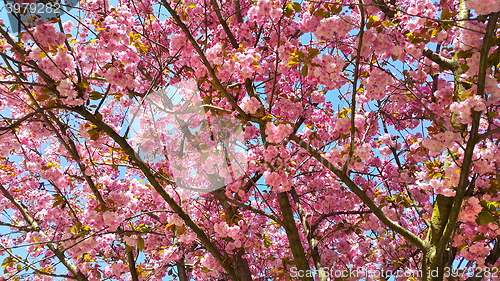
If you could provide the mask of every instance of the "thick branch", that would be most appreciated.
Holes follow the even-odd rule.
[[[497,129],[493,129],[482,134],[479,134],[476,140],[476,144],[480,141],[488,137],[489,136],[494,135],[492,134],[500,133],[500,128],[495,128]]]
[[[311,229],[312,232],[314,232],[322,221],[327,218],[332,216],[343,215],[359,215],[363,214],[374,213],[370,210],[362,210],[358,211],[337,211],[326,214],[321,215],[312,226]]]
[[[133,250],[130,250],[127,254],[129,268],[130,274],[131,272],[131,277],[133,281],[139,281],[139,278],[137,272],[135,260],[133,252]]]
[[[78,113],[86,119],[91,122],[113,139],[137,166],[148,180],[153,187],[172,209],[175,212],[183,219],[187,226],[191,228],[203,245],[226,271],[233,280],[238,280],[234,271],[230,263],[223,256],[205,233],[170,195],[165,191],[163,187],[152,172],[149,166],[140,160],[137,156],[134,150],[128,143],[125,138],[121,137],[116,131],[94,115],[82,107],[67,108],[67,109]],[[173,181],[171,184],[175,184]]]
[[[296,265],[298,270],[304,270],[301,272],[306,272],[310,270],[308,262],[305,256],[304,250],[299,234],[295,221],[291,205],[288,196],[288,192],[282,192],[277,194],[281,212],[283,219],[283,223],[294,259]],[[304,275],[300,280],[307,281],[313,281],[312,277],[307,277]]]
[[[314,236],[314,232],[307,219],[301,204],[300,205],[300,200],[296,191],[292,186],[291,194],[293,199],[303,227],[306,233],[306,238],[308,242],[311,255],[315,264],[316,269],[318,272],[318,276],[320,281],[327,281],[327,276],[324,269],[318,249],[318,242]]]
[[[453,204],[447,224],[436,248],[436,257],[439,258],[445,249],[457,224],[458,215],[459,215],[465,192],[469,184],[469,177],[472,164],[473,153],[478,136],[479,124],[481,116],[481,112],[473,111],[473,117],[472,126],[466,148],[464,154],[464,158],[460,172],[460,178]],[[491,15],[487,26],[481,51],[477,88],[477,95],[484,95],[488,53],[493,41],[494,33],[496,29],[499,14],[498,12]]]
[[[183,255],[176,264],[177,269],[178,271],[179,281],[189,281],[185,263],[185,258]]]
[[[12,130],[20,126],[23,122],[32,117],[47,110],[53,109],[59,107],[57,106],[49,106],[47,107],[39,108],[36,110],[32,112],[27,114],[21,118],[16,120],[16,121],[8,126],[4,127],[0,127],[0,131],[7,131]],[[6,119],[5,117],[4,120]]]
[[[212,5],[215,11],[220,24],[221,24],[232,45],[234,49],[238,49],[240,47],[239,46],[234,36],[226,22],[222,16],[219,5],[218,6],[217,0],[211,0]]]
[[[376,6],[380,7],[379,8],[387,17],[392,18],[396,15],[396,11],[393,10],[388,7],[384,0],[373,0],[373,2]]]
[[[235,12],[238,24],[239,23],[243,23],[243,19],[241,11],[240,3],[239,0],[233,0]]]
[[[331,171],[344,182],[351,191],[356,194],[381,221],[392,230],[396,232],[412,242],[418,247],[424,250],[428,247],[428,244],[417,236],[401,226],[387,217],[363,191],[344,173],[323,157],[311,146],[296,135],[291,135],[290,139],[299,145],[312,155],[313,157]]]
[[[442,68],[446,70],[454,71],[459,68],[459,64],[457,60],[448,59],[434,52],[428,48],[424,46],[423,55],[426,57],[437,64]]]

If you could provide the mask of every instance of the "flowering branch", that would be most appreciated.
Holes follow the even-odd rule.
[[[35,220],[29,215],[28,211],[24,205],[20,202],[14,198],[2,184],[0,184],[0,191],[3,195],[6,198],[13,204],[22,215],[27,224],[33,229],[37,230],[39,235],[46,241],[50,241],[49,237],[42,231]],[[70,260],[66,258],[63,251],[59,250],[56,244],[50,242],[45,243],[49,249],[56,255],[59,260],[73,275],[78,281],[88,281],[87,277],[81,273],[78,269]]]
[[[335,174],[342,182],[346,184],[349,189],[358,196],[377,217],[386,225],[392,230],[406,238],[415,244],[415,245],[423,250],[425,250],[429,247],[428,243],[422,240],[417,236],[401,226],[387,217],[363,191],[344,173],[323,157],[311,146],[296,135],[291,135],[290,139],[296,143],[304,149],[314,157],[318,161]]]

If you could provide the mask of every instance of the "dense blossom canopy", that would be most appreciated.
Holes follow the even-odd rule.
[[[86,0],[62,18],[47,19],[30,17],[18,34],[6,22],[0,23],[0,234],[0,280],[276,280],[373,280],[369,270],[401,280],[500,280],[500,113],[500,0],[341,0],[337,1],[295,0]],[[346,277],[346,270],[361,270]],[[174,90],[182,102],[171,97]]]

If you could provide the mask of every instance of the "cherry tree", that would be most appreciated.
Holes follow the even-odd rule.
[[[337,1],[239,0],[155,0],[127,1],[85,0],[64,18],[27,17],[17,35],[6,22],[0,23],[0,54],[2,61],[0,88],[0,249],[3,271],[0,280],[322,280],[500,280],[499,112],[500,100],[500,2],[496,0],[341,0]]]

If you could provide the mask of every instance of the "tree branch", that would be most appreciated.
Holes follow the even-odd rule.
[[[472,164],[473,152],[478,136],[479,124],[481,116],[481,112],[473,111],[472,118],[472,126],[464,155],[462,166],[460,170],[460,178],[456,193],[448,221],[446,225],[443,233],[436,248],[436,257],[439,258],[444,251],[450,239],[452,233],[455,229],[466,189],[469,184],[469,177]],[[477,95],[484,95],[488,53],[493,41],[498,19],[500,12],[498,12],[491,15],[486,28],[486,32],[481,50],[479,70],[478,74]]]
[[[283,225],[289,241],[290,248],[292,251],[293,257],[298,270],[304,270],[301,272],[307,272],[310,268],[307,259],[306,259],[304,250],[299,234],[295,221],[290,202],[288,196],[288,192],[282,192],[278,193],[277,192],[278,200],[283,219]],[[313,277],[308,277],[305,275],[301,277],[301,280],[306,281],[313,281]]]
[[[429,247],[428,243],[424,241],[417,236],[401,226],[387,217],[375,204],[348,176],[338,169],[331,163],[323,157],[311,146],[296,135],[291,135],[290,139],[306,150],[309,153],[318,161],[331,171],[343,182],[344,182],[351,191],[356,194],[381,221],[392,230],[396,232],[412,242],[418,247],[424,250]]]
[[[314,232],[322,221],[328,217],[340,215],[359,215],[363,214],[374,213],[370,210],[361,210],[359,211],[339,211],[331,212],[327,214],[322,214],[315,222],[312,226],[311,229],[312,232]]]
[[[309,246],[310,253],[313,259],[316,269],[318,272],[318,276],[320,281],[327,281],[327,276],[325,270],[321,261],[321,258],[318,249],[318,242],[314,236],[314,232],[307,219],[301,204],[300,205],[300,200],[296,191],[293,185],[290,192],[294,201],[300,220],[304,229],[306,233],[306,238],[308,242]]]
[[[396,13],[397,12],[393,10],[388,7],[384,0],[373,0],[373,2],[387,17],[391,18],[391,19],[395,17]]]
[[[426,57],[437,64],[442,68],[446,70],[454,71],[459,68],[459,64],[458,60],[456,60],[448,59],[434,52],[428,48],[424,46],[423,55]]]
[[[133,281],[139,281],[139,278],[137,272],[135,260],[133,252],[133,250],[131,250],[127,252],[127,256],[129,268],[130,274],[131,272],[131,277]]]
[[[241,8],[239,0],[233,0],[234,7],[237,20],[238,23],[243,23],[243,19],[241,11]]]
[[[182,208],[165,190],[156,177],[151,171],[149,166],[143,162],[137,156],[133,148],[128,143],[125,138],[121,137],[115,130],[91,113],[82,107],[69,107],[66,109],[79,113],[82,117],[91,122],[113,139],[137,166],[148,180],[153,187],[172,209],[175,212],[181,217],[188,227],[190,227],[204,246],[225,270],[234,281],[238,280],[234,271],[229,261],[225,259],[216,246],[205,233]],[[169,184],[175,185],[175,182],[164,179]]]
[[[359,77],[359,68],[361,56],[361,50],[363,42],[364,29],[365,25],[365,20],[364,9],[362,0],[359,0],[360,4],[358,7],[360,14],[360,30],[358,40],[358,44],[355,64],[353,85],[353,89],[351,99],[351,118],[350,127],[351,125],[350,132],[350,146],[347,160],[343,168],[343,173],[347,173],[354,151],[355,133],[356,131],[355,122],[356,102],[357,84]]]
[[[32,228],[37,230],[40,236],[46,241],[50,241],[49,237],[39,228],[38,224],[29,214],[27,210],[22,203],[17,201],[7,190],[1,183],[0,186],[0,190],[5,197],[17,208],[25,220]],[[87,277],[84,275],[79,270],[70,260],[66,258],[64,254],[57,246],[57,245],[51,242],[47,242],[46,244],[49,249],[54,253],[59,260],[74,276],[78,281],[88,281]]]
[[[479,134],[476,140],[476,144],[480,141],[488,137],[489,136],[494,135],[492,134],[500,133],[500,126],[499,128],[493,129],[482,134]]]
[[[0,131],[7,131],[12,130],[20,126],[23,122],[37,114],[44,112],[44,111],[54,109],[60,107],[58,106],[49,106],[47,107],[39,108],[36,110],[32,112],[27,114],[21,118],[16,120],[16,121],[8,126],[4,127],[0,127]],[[6,120],[6,118],[3,119]],[[12,119],[9,120],[12,121]]]
[[[201,48],[194,37],[193,37],[188,28],[182,21],[179,16],[166,0],[162,0],[162,4],[172,16],[177,24],[182,30],[188,38],[189,41],[200,57],[208,71],[213,81],[215,88],[222,93],[222,94],[228,101],[235,110],[246,120],[258,123],[262,123],[262,120],[256,117],[246,114],[239,106],[232,96],[227,92],[225,87],[222,85],[210,63],[204,54],[203,50]]]
[[[239,47],[239,45],[236,40],[227,23],[224,19],[221,14],[220,8],[217,2],[217,0],[211,0],[211,3],[213,7],[219,21],[219,22],[222,26],[225,32],[228,37],[230,42],[234,49],[238,49]]]

